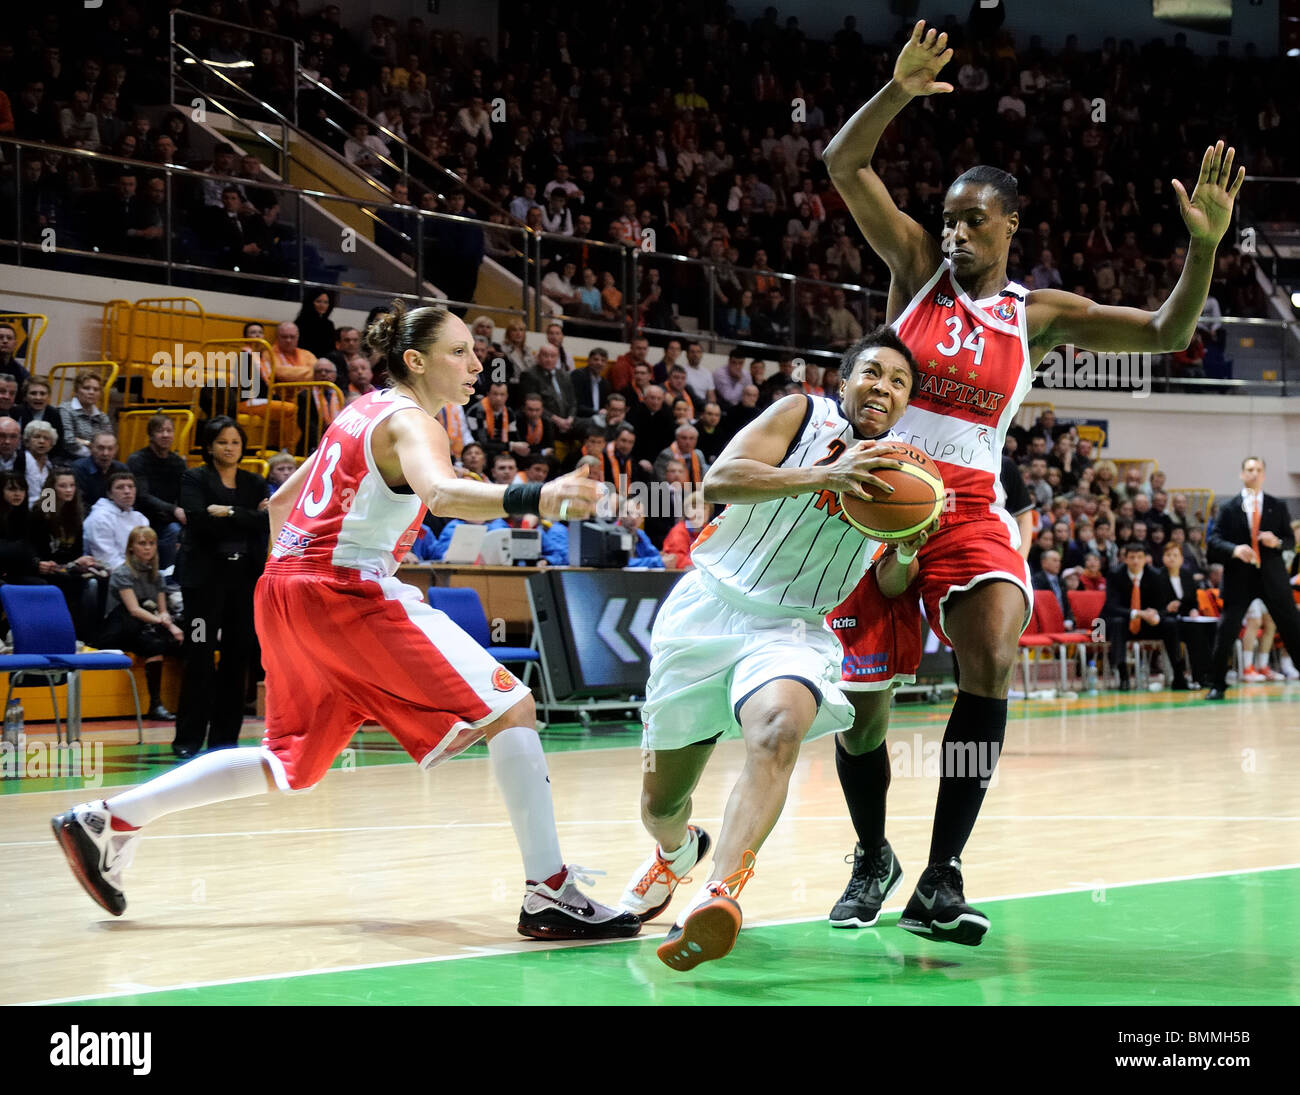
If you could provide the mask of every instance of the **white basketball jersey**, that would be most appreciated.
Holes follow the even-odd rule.
[[[824,489],[802,495],[752,504],[731,504],[702,531],[691,551],[692,563],[727,594],[810,617],[823,615],[844,601],[873,560],[881,544],[862,535],[842,515],[837,493]],[[809,396],[803,424],[780,467],[808,467],[832,462],[858,439],[834,400]]]

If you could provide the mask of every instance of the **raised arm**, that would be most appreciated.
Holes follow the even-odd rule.
[[[899,210],[871,163],[881,136],[890,123],[914,97],[953,92],[953,85],[934,80],[940,70],[954,54],[947,46],[947,37],[919,20],[896,62],[893,79],[847,121],[822,154],[828,173],[871,247],[888,265],[901,298],[910,298],[933,272],[942,257],[938,242],[910,217]]]
[[[1244,166],[1233,175],[1234,149],[1220,142],[1206,149],[1196,186],[1190,200],[1180,180],[1172,181],[1190,237],[1186,260],[1179,280],[1162,306],[1156,311],[1102,305],[1075,294],[1056,290],[1033,290],[1026,304],[1032,355],[1035,362],[1055,346],[1068,344],[1095,351],[1164,353],[1181,351],[1190,344],[1206,301],[1214,269],[1216,249],[1229,224],[1234,200],[1245,178]]]

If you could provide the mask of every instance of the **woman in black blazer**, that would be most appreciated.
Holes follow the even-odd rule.
[[[246,440],[243,432],[229,416],[217,416],[205,423],[203,434],[204,466],[187,470],[181,479],[180,504],[187,517],[176,567],[176,578],[182,588],[186,621],[186,657],[173,751],[180,758],[189,758],[202,749],[206,738],[210,749],[236,745],[242,723],[246,677],[254,645],[253,590],[263,568],[269,528],[265,479],[239,468]],[[220,632],[220,667],[213,667]]]

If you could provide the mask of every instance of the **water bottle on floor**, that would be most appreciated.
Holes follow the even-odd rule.
[[[1087,665],[1086,684],[1086,693],[1090,696],[1094,696],[1098,694],[1098,677],[1095,660],[1089,660]]]
[[[20,736],[22,732],[22,723],[23,715],[21,701],[16,697],[9,700],[5,712],[3,735],[3,744],[16,753],[20,748]]]

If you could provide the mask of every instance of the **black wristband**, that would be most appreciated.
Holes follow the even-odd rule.
[[[503,499],[503,509],[509,515],[522,515],[533,514],[540,515],[540,498],[542,490],[542,483],[513,483],[506,487]]]

